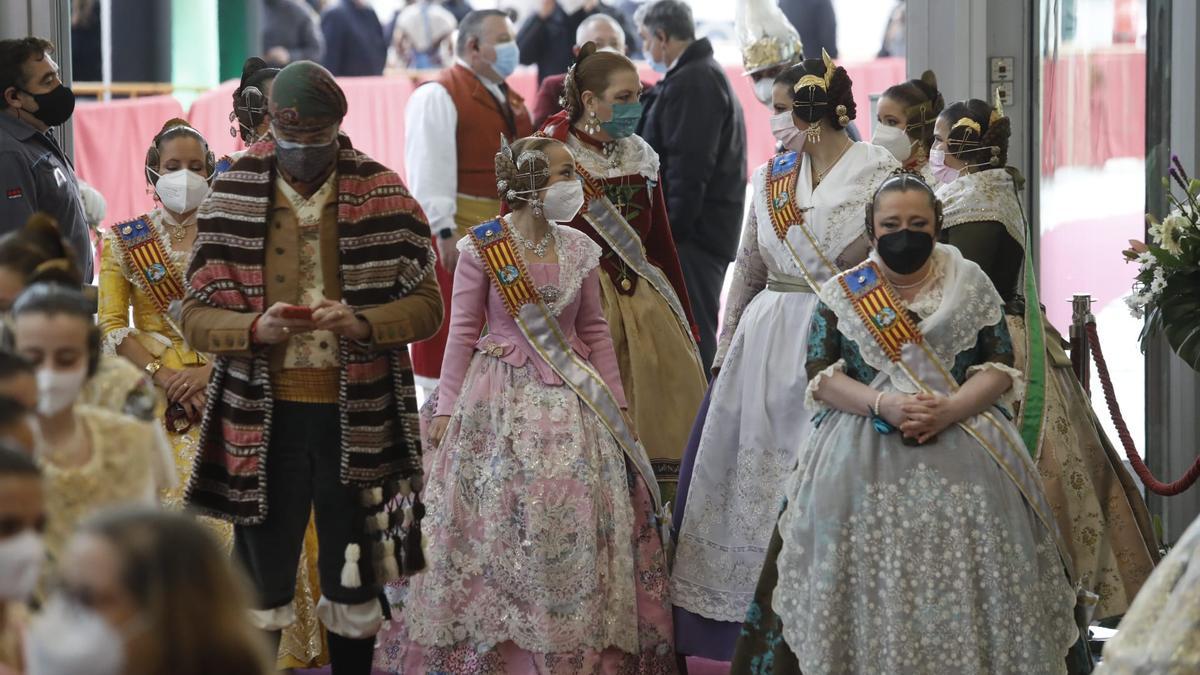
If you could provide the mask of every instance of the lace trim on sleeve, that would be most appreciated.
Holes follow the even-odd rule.
[[[117,356],[117,349],[123,341],[131,335],[138,334],[141,332],[133,327],[124,327],[113,330],[103,336],[101,345],[102,353],[109,356]]]
[[[1024,400],[1026,389],[1026,383],[1024,375],[1016,368],[997,362],[986,362],[967,368],[967,375],[968,379],[977,373],[992,370],[1008,375],[1012,381],[1012,387],[1001,395],[996,403],[1011,411],[1015,410],[1014,404]]]
[[[822,381],[833,376],[836,373],[845,373],[846,363],[844,359],[840,359],[824,369],[810,380],[805,392],[805,408],[808,414],[814,414],[829,407],[828,405],[823,402],[816,399],[815,394]]]

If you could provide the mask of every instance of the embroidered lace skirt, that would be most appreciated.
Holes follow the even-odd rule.
[[[654,524],[653,509],[644,482],[629,470],[622,452],[596,417],[567,386],[545,386],[529,368],[516,368],[478,352],[473,360],[441,446],[426,457],[426,554],[430,567],[409,581],[400,617],[381,635],[377,666],[392,672],[514,673],[671,672],[675,669],[664,553]]]
[[[1005,470],[959,426],[941,432],[936,442],[920,447],[903,446],[899,433],[880,435],[866,417],[835,412],[821,422],[786,487],[787,504],[779,518],[772,545],[734,657],[733,673],[798,672],[808,675],[901,672],[913,675],[1054,674],[1065,672],[1067,651],[1079,636],[1073,613],[1075,597],[1050,530],[1039,520]]]
[[[779,507],[785,478],[794,467],[811,419],[804,407],[807,379],[805,365],[808,328],[818,297],[811,293],[762,291],[744,311],[718,378],[714,382],[690,480],[675,555],[671,587],[678,625],[705,637],[696,641],[680,631],[676,638],[684,653],[718,659],[729,659],[733,637],[751,601]]]
[[[1048,379],[1045,390],[1047,404],[1043,439],[1035,458],[1048,500],[1071,553],[1077,577],[1082,587],[1100,596],[1093,619],[1122,615],[1153,570],[1159,555],[1148,510],[1138,488],[1099,423],[1062,349],[1047,349]],[[1013,339],[1016,362],[1023,372],[1026,367],[1025,323],[1022,317],[1006,316],[1008,327]],[[1047,325],[1047,344],[1061,338]]]

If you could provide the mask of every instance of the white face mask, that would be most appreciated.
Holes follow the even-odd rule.
[[[165,208],[177,214],[185,214],[197,209],[209,192],[210,186],[206,179],[193,171],[184,169],[160,175],[155,184],[156,192]]]
[[[36,376],[38,387],[38,414],[44,416],[52,416],[71,406],[78,397],[87,376],[87,367],[85,363],[76,369],[68,371],[60,371],[44,367],[37,370]]]
[[[25,641],[26,675],[118,675],[124,671],[125,649],[123,635],[92,610],[69,603],[64,598],[56,596],[51,599],[31,626]]]
[[[568,180],[553,184],[547,190],[543,199],[542,212],[548,221],[563,223],[573,221],[585,202],[582,184],[579,180]]]
[[[783,145],[785,149],[797,152],[802,152],[806,136],[795,126],[792,111],[785,111],[771,116],[770,125],[773,136]]]
[[[758,80],[753,83],[754,95],[760,102],[768,107],[771,107],[773,99],[774,78],[769,77],[765,77]]]
[[[39,577],[45,556],[45,550],[42,537],[32,530],[27,529],[0,542],[0,600],[7,602],[24,602],[29,598]]]
[[[905,162],[911,157],[913,142],[902,128],[885,125],[878,122],[871,142],[890,151],[898,161]]]

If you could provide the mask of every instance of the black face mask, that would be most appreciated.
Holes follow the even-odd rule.
[[[902,230],[878,237],[876,248],[881,258],[891,270],[899,274],[912,274],[921,268],[929,258],[934,247],[933,237],[927,232],[908,230]]]
[[[58,126],[66,122],[72,115],[75,105],[75,97],[72,90],[65,85],[60,85],[49,92],[40,94],[34,94],[23,89],[19,90],[32,97],[39,107],[36,112],[30,113],[37,119],[48,126]]]

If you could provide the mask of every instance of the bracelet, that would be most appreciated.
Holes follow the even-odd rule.
[[[161,359],[155,359],[146,365],[143,369],[147,376],[153,379],[153,378],[163,366]]]
[[[871,406],[871,411],[874,417],[880,417],[880,404],[885,392],[880,392],[876,398],[872,407]]]

